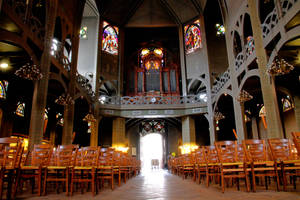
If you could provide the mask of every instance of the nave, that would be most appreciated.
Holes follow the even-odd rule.
[[[300,192],[277,192],[273,190],[259,190],[255,193],[251,192],[246,192],[244,187],[241,187],[241,191],[236,191],[235,187],[226,188],[226,192],[222,194],[221,189],[217,184],[208,188],[203,184],[199,185],[193,182],[191,178],[185,179],[183,180],[181,177],[173,175],[165,170],[153,170],[144,172],[139,175],[131,179],[121,187],[116,187],[113,191],[107,187],[102,190],[99,195],[93,197],[91,193],[88,192],[83,194],[77,193],[72,196],[73,200],[82,199],[93,199],[110,200],[114,199],[119,200],[149,200],[153,199],[158,200],[207,200],[211,199],[218,200],[227,200],[231,199],[238,200],[266,200],[270,199],[275,200],[283,199],[288,200],[300,200]],[[69,199],[70,197],[65,196],[65,193],[55,194],[54,193],[43,197],[38,196],[34,197],[30,194],[31,198],[27,198],[25,194],[22,198],[31,199]]]

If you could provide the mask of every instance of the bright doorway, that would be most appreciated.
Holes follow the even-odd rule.
[[[162,135],[157,133],[151,133],[141,137],[140,142],[140,154],[142,169],[143,171],[147,171],[155,169],[161,169],[163,166],[163,142]]]

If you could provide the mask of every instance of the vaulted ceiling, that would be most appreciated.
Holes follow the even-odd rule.
[[[183,24],[190,21],[199,16],[203,11],[207,0],[115,0],[111,1],[103,0],[96,0],[96,3],[101,16],[106,20],[110,22],[120,26],[135,27],[150,27],[171,26],[175,26],[179,24]]]

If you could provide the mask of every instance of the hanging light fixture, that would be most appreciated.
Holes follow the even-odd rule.
[[[92,113],[88,113],[83,119],[83,121],[90,122],[95,122],[96,120],[96,119]]]
[[[267,70],[268,74],[270,74],[272,76],[276,76],[283,75],[287,74],[294,69],[294,66],[290,64],[282,58],[279,58],[277,55],[272,63],[271,67]]]
[[[56,104],[57,102],[57,104],[65,106],[66,105],[71,105],[75,103],[72,97],[68,94],[63,94],[59,96],[55,101]]]
[[[21,78],[29,80],[38,80],[42,79],[43,75],[42,74],[38,68],[37,65],[28,63],[27,63],[20,68],[21,69],[16,70],[15,75]]]
[[[224,119],[225,117],[221,112],[217,111],[216,111],[214,115],[215,120],[218,121]]]
[[[241,92],[236,99],[238,99],[236,100],[242,103],[250,100],[253,99],[253,96],[248,93],[247,91],[243,90]]]

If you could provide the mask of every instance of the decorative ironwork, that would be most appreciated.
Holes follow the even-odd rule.
[[[214,115],[214,119],[217,121],[224,119],[225,119],[225,117],[221,112],[217,111],[216,111]]]
[[[62,94],[62,95],[58,97],[55,101],[55,103],[59,104],[60,105],[66,106],[67,105],[71,105],[75,103],[75,102],[72,97],[68,94]]]
[[[179,96],[126,96],[122,97],[118,96],[107,96],[101,95],[99,98],[100,103],[104,105],[147,105],[151,104],[160,105],[181,105],[186,104],[184,105],[202,104],[206,104],[205,100],[200,98],[199,99],[199,95]]]
[[[241,92],[236,99],[238,99],[236,100],[242,103],[250,100],[253,99],[253,96],[248,93],[247,91],[243,90]]]
[[[228,81],[230,78],[230,72],[229,67],[225,72],[218,77],[216,79],[214,82],[212,90],[212,94],[214,94],[214,95],[218,93]]]
[[[43,75],[42,74],[38,68],[37,65],[28,63],[26,64],[16,71],[15,74],[16,75],[19,77],[29,80],[38,80],[42,79]]]
[[[277,76],[287,74],[294,69],[294,66],[285,61],[283,58],[278,58],[280,57],[276,56],[271,66],[267,71],[271,76]]]

